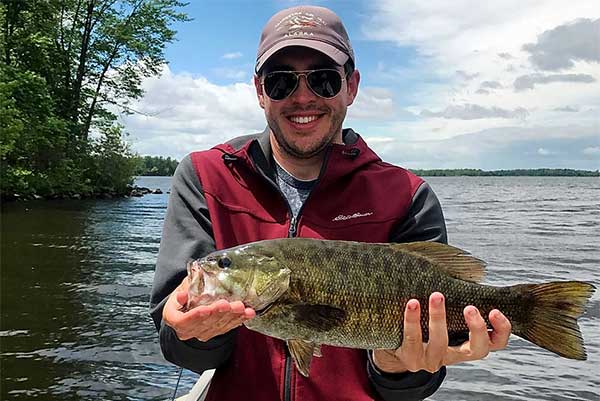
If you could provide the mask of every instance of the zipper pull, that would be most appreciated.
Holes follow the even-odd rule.
[[[297,226],[297,221],[295,216],[293,216],[291,220],[290,225],[288,232],[288,237],[295,237],[297,229],[296,224]]]

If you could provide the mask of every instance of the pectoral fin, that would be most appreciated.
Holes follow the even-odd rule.
[[[298,370],[304,377],[309,377],[310,365],[313,356],[321,356],[320,345],[308,341],[293,339],[289,339],[287,343],[288,348]]]
[[[302,304],[293,305],[292,312],[294,317],[294,321],[309,328],[323,332],[324,331],[328,331],[342,324],[346,317],[346,312],[343,310],[332,306],[324,305]]]

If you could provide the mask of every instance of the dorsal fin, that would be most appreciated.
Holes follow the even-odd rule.
[[[420,242],[389,244],[394,248],[403,251],[412,252],[430,260],[437,267],[453,277],[459,279],[477,283],[481,282],[485,274],[485,262],[471,255],[467,252],[458,248],[441,243],[424,241]]]

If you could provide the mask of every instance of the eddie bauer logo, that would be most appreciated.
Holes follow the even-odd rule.
[[[369,212],[363,213],[357,212],[351,215],[339,215],[336,217],[331,220],[333,221],[343,221],[352,219],[357,218],[373,215],[373,212]]]

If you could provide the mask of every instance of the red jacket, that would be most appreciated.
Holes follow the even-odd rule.
[[[376,242],[427,240],[446,241],[445,228],[439,202],[422,179],[405,170],[381,161],[359,136],[350,130],[344,133],[345,145],[330,145],[320,177],[302,208],[297,221],[291,221],[288,204],[275,183],[269,155],[268,134],[264,133],[260,141],[256,138],[240,138],[207,151],[191,153],[189,160],[200,184],[202,216],[205,220],[204,235],[215,241],[210,248],[222,249],[253,241],[291,236]],[[302,377],[293,366],[284,342],[243,328],[205,343],[194,341],[182,342],[162,332],[170,330],[158,320],[156,325],[161,330],[161,344],[166,357],[183,366],[186,358],[169,357],[165,349],[173,346],[167,343],[179,342],[204,354],[213,353],[208,359],[217,368],[206,400],[371,400],[380,398],[391,399],[420,399],[434,392],[444,379],[444,370],[432,375],[425,372],[395,376],[382,374],[375,369],[365,350],[322,346],[322,357],[312,361],[310,378]],[[181,273],[171,273],[171,287],[167,293],[164,277],[155,278],[156,311],[161,309],[160,302],[180,280]],[[170,201],[160,253],[170,253],[165,238],[175,228],[167,226],[175,213]],[[204,244],[201,252],[188,252],[188,257],[198,257],[209,248]],[[171,198],[182,195],[172,190]],[[160,269],[161,257],[159,253],[157,277]]]

